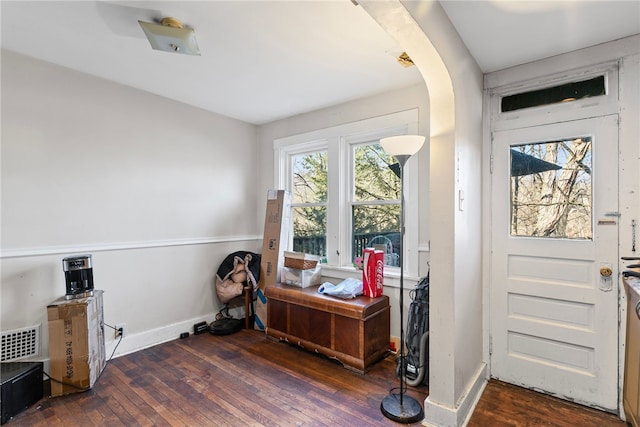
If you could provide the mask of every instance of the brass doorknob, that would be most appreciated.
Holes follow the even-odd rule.
[[[600,270],[600,275],[603,277],[609,277],[612,275],[612,271],[610,267],[601,267]]]

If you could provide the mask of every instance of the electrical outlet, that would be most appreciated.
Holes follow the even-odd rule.
[[[116,324],[115,327],[115,339],[123,338],[125,337],[126,329],[126,324],[124,323],[120,323],[122,324]]]

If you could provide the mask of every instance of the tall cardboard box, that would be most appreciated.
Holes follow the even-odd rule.
[[[280,276],[284,261],[284,251],[287,245],[291,220],[291,193],[284,190],[268,190],[267,199],[263,243],[261,257],[261,264],[259,286],[257,294],[255,328],[263,331],[267,324],[267,300],[264,294],[266,287],[274,285],[280,281]]]
[[[49,352],[51,377],[62,382],[51,381],[51,397],[58,396],[87,390],[93,387],[100,375],[106,364],[103,315],[103,291],[94,289],[94,295],[90,297],[68,300],[61,298],[53,302],[47,307],[49,339]]]

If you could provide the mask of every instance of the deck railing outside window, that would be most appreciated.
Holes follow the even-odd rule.
[[[396,232],[374,233],[358,234],[353,236],[352,245],[352,259],[362,256],[364,248],[372,244],[370,242],[380,243],[380,238],[384,238],[384,240],[390,242],[390,247],[386,252],[386,264],[390,266],[397,266],[396,260],[399,255],[400,247],[400,234]],[[324,235],[314,236],[294,237],[293,242],[293,251],[300,252],[324,256],[326,256],[326,239]]]

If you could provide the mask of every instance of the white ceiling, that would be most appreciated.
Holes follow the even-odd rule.
[[[74,69],[254,124],[260,124],[421,82],[417,68],[402,68],[394,59],[403,51],[372,19],[362,8],[347,0],[307,1],[98,1],[4,1],[0,3],[3,48]],[[640,33],[640,1],[477,1],[445,1],[441,3],[482,70],[489,72],[573,50]],[[137,21],[156,21],[165,16],[172,16],[195,29],[201,56],[180,55],[152,50]]]
[[[543,1],[502,0],[476,1],[442,1],[442,5],[460,35],[483,72],[490,72],[618,39],[640,33],[640,0],[609,1],[605,0],[565,0]]]

